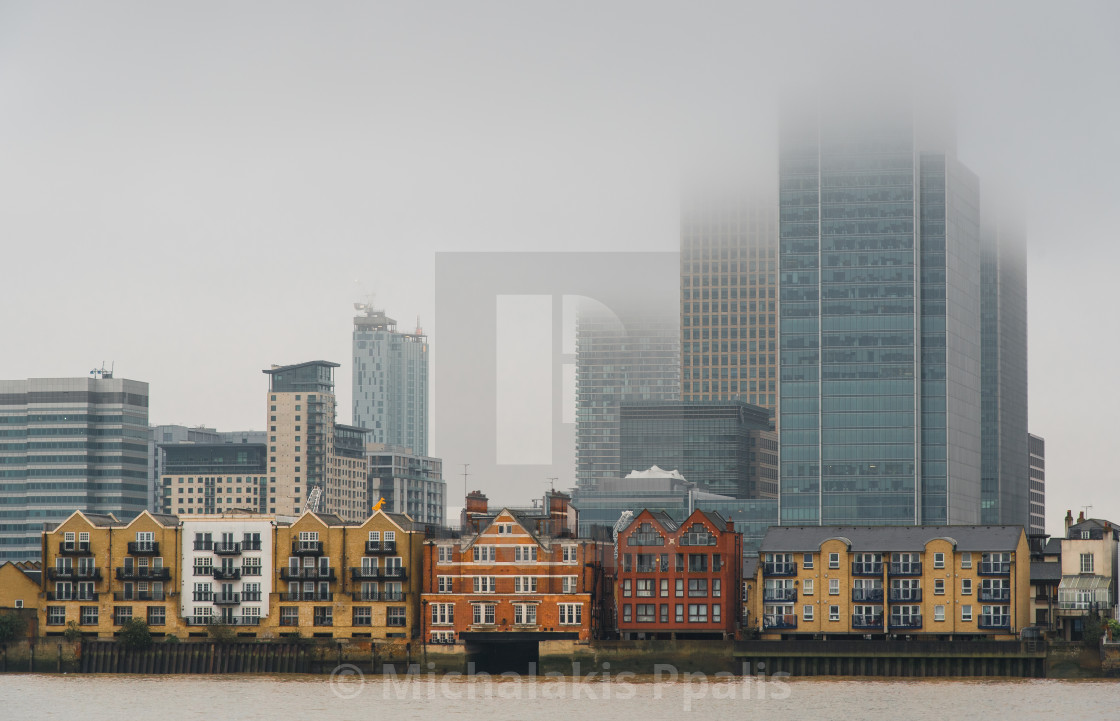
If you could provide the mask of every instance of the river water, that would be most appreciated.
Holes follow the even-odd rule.
[[[67,721],[204,719],[226,721],[461,719],[536,721],[580,721],[713,719],[745,719],[802,721],[809,719],[916,721],[954,721],[958,719],[1107,719],[1120,717],[1120,683],[1114,680],[895,679],[887,680],[839,678],[655,680],[651,677],[615,677],[588,682],[570,678],[534,679],[499,679],[422,676],[411,678],[367,678],[345,673],[331,678],[312,676],[129,676],[10,674],[0,676],[0,721],[63,719]]]

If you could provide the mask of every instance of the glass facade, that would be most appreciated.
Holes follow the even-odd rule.
[[[354,425],[370,429],[369,442],[406,448],[419,455],[426,455],[428,451],[428,400],[429,344],[427,338],[418,327],[415,334],[398,332],[395,320],[386,316],[384,312],[364,306],[364,313],[354,318],[352,345],[353,361],[352,404]]]
[[[1029,451],[1030,496],[1030,518],[1028,528],[1028,534],[1045,534],[1045,440],[1041,437],[1029,433],[1028,447]]]
[[[914,524],[975,523],[979,505],[979,269],[978,190],[975,177],[942,150],[926,149],[907,102],[844,113],[853,103],[822,104],[830,114],[824,118],[816,106],[786,107],[781,128],[779,220],[781,489],[781,524]]]

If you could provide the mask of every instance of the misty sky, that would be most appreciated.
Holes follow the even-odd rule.
[[[225,430],[264,427],[265,367],[320,358],[337,361],[343,423],[349,421],[351,304],[373,290],[378,304],[410,328],[418,314],[440,363],[432,278],[436,251],[676,250],[681,177],[711,158],[735,158],[759,177],[773,177],[775,95],[783,88],[859,57],[863,81],[874,87],[912,75],[944,84],[956,97],[960,158],[990,187],[1012,190],[1022,198],[1030,241],[1030,427],[1047,438],[1048,530],[1058,532],[1065,509],[1093,504],[1092,514],[1120,520],[1120,475],[1110,457],[1120,385],[1114,372],[1119,344],[1113,292],[1120,254],[1114,215],[1120,193],[1120,42],[1120,5],[1108,2],[906,3],[489,2],[407,3],[28,3],[0,1],[0,301],[3,305],[0,378],[83,376],[103,361],[116,363],[117,375],[150,382],[152,423],[203,424]],[[497,488],[491,495],[521,503],[545,489],[535,481],[525,492]],[[450,483],[449,505],[457,505],[458,484]],[[468,458],[446,458],[448,473]]]

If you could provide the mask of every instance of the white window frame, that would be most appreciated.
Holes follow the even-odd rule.
[[[814,579],[804,579],[802,582],[802,591],[803,595],[814,595],[815,591],[814,584]]]
[[[812,622],[814,619],[814,613],[815,607],[811,604],[804,604],[803,607],[803,620],[806,622]]]
[[[945,622],[945,605],[941,604],[934,605],[934,621],[941,622]]]
[[[971,622],[973,619],[972,604],[963,604],[961,607],[961,622]]]
[[[829,581],[829,588],[828,595],[840,595],[839,579],[835,578],[831,578]]]
[[[840,620],[839,605],[829,605],[829,622],[836,622]]]
[[[829,569],[840,569],[840,554],[835,552],[829,552]]]

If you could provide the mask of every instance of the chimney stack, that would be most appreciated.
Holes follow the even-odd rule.
[[[1067,510],[1066,518],[1064,519],[1065,531],[1064,537],[1068,538],[1071,525],[1073,524],[1073,519],[1071,510]]]
[[[468,514],[472,513],[485,514],[488,512],[488,497],[484,495],[481,491],[476,490],[471,492],[466,496],[465,503],[465,509]]]

